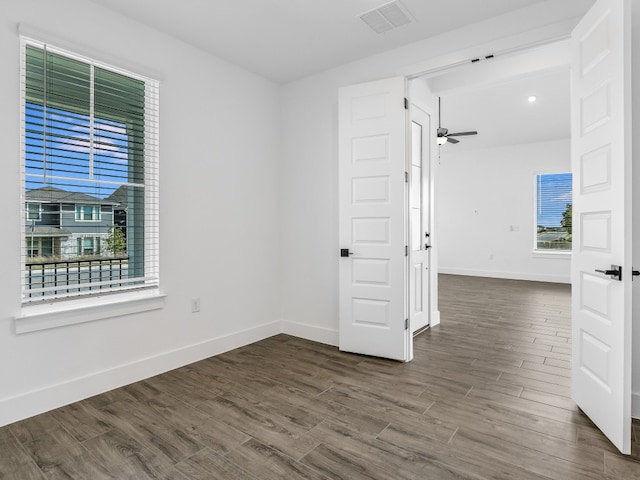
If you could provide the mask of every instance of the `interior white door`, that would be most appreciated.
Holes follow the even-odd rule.
[[[430,254],[431,250],[430,211],[429,201],[430,197],[431,131],[431,114],[413,102],[410,109],[410,140],[411,150],[409,176],[409,210],[410,214],[409,271],[409,315],[411,331],[414,333],[430,325]]]
[[[630,453],[631,433],[631,212],[630,55],[630,0],[599,0],[572,33],[572,169],[574,177],[572,283],[573,348],[572,395],[577,404],[623,453]],[[611,265],[621,266],[621,278],[597,271],[618,270]]]
[[[405,361],[412,359],[412,337],[408,329],[407,284],[408,247],[407,238],[407,182],[406,127],[407,115],[405,105],[406,79],[399,77],[341,88],[339,95],[339,238],[341,247],[339,273],[339,346],[339,350]]]

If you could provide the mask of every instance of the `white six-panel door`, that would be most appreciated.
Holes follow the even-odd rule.
[[[630,453],[631,429],[631,211],[630,60],[630,2],[626,0],[599,0],[575,29],[572,36],[572,168],[574,181],[572,277],[573,355],[573,397],[578,405],[623,453]],[[611,270],[612,265],[622,266],[622,281],[595,270]]]
[[[411,149],[409,173],[410,184],[409,203],[410,220],[409,263],[409,313],[410,325],[412,333],[421,330],[430,324],[430,309],[429,295],[430,289],[430,262],[431,242],[430,219],[430,173],[432,129],[430,114],[416,104],[412,104],[410,114],[411,119],[410,130],[410,139]]]
[[[405,361],[412,359],[412,339],[406,321],[408,317],[407,196],[408,186],[405,180],[406,164],[406,140],[405,79],[401,77],[341,88],[339,94],[339,236],[341,252],[339,271],[339,348],[345,351]]]

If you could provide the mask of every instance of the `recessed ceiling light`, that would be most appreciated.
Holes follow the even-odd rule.
[[[535,103],[537,101],[537,97],[533,95],[532,95],[530,96],[529,96],[527,100],[528,100],[529,103]]]

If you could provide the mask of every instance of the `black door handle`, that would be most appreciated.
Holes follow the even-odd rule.
[[[340,256],[343,257],[348,257],[351,255],[353,255],[353,252],[350,252],[349,249],[340,249]]]
[[[613,279],[615,279],[619,281],[622,281],[622,267],[617,265],[611,265],[611,269],[604,270],[596,269],[595,271],[602,274],[610,276]]]

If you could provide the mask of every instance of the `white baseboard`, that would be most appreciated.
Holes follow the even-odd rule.
[[[165,372],[281,333],[281,322],[276,321],[267,324],[184,347],[89,375],[4,399],[0,399],[0,427],[101,393],[133,383]]]
[[[282,333],[309,340],[337,347],[339,344],[339,334],[338,330],[324,328],[285,320],[283,319],[281,333]]]
[[[632,418],[639,419],[640,421],[640,393],[633,393],[632,396],[632,412],[631,414]]]
[[[508,279],[558,283],[565,283],[570,284],[571,282],[570,276],[562,275],[537,274],[533,273],[509,272],[476,270],[456,268],[450,268],[439,266],[439,273],[444,274],[461,275],[482,277]]]

